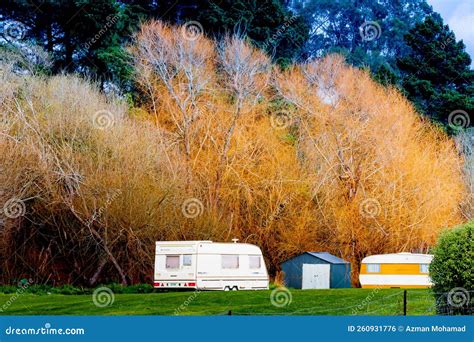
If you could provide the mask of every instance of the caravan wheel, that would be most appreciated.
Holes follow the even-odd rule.
[[[238,291],[238,289],[239,291],[238,286],[234,286],[233,288],[232,286],[232,291]]]
[[[224,289],[224,291],[230,291],[230,287],[229,286],[225,286]]]

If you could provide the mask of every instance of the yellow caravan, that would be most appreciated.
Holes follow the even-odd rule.
[[[397,253],[395,254],[385,254],[368,256],[362,260],[359,278],[360,282],[362,288],[427,288],[433,286],[429,274],[429,264],[431,263],[433,256],[428,254]]]

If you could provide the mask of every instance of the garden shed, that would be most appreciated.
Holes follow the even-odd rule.
[[[281,268],[284,273],[284,278],[286,286],[299,289],[314,289],[337,288],[351,288],[351,267],[350,263],[327,252],[305,252],[281,263]]]

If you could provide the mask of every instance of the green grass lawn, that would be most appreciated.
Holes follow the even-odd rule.
[[[13,294],[0,294],[0,309],[4,309],[0,315],[175,315],[222,315],[231,310],[233,315],[391,315],[400,315],[403,311],[403,290],[397,289],[385,289],[376,291],[369,289],[332,289],[328,290],[291,290],[291,303],[280,307],[273,305],[271,300],[272,290],[265,291],[199,292],[169,292],[142,294],[115,294],[113,304],[105,307],[94,306],[92,295],[74,295],[46,294],[40,295],[25,293],[17,296]],[[433,315],[434,299],[428,290],[417,290],[408,290],[408,298],[407,315]]]

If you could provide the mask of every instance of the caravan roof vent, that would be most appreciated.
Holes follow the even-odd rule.
[[[237,243],[239,240],[240,239],[234,238],[232,240],[233,243]]]

